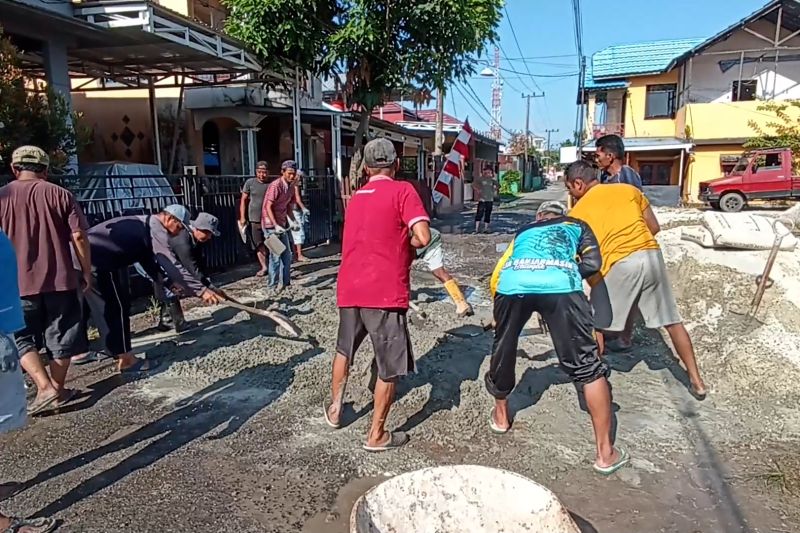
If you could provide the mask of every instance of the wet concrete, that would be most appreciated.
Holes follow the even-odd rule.
[[[186,314],[200,326],[181,336],[138,337],[137,348],[164,361],[157,372],[139,379],[116,377],[107,362],[71,370],[71,385],[82,389],[81,397],[61,411],[34,419],[23,431],[0,437],[0,480],[25,480],[27,490],[1,504],[3,511],[31,515],[52,514],[65,521],[60,531],[79,532],[345,532],[352,502],[375,481],[402,472],[442,464],[479,464],[515,471],[551,488],[576,516],[582,530],[613,533],[670,532],[799,532],[798,499],[792,491],[800,435],[795,370],[776,353],[769,355],[727,324],[726,311],[709,323],[706,310],[723,295],[734,303],[750,298],[752,281],[730,276],[725,284],[713,283],[721,274],[702,265],[670,266],[682,311],[691,323],[701,365],[713,390],[710,399],[699,404],[685,392],[685,376],[660,332],[638,331],[636,352],[611,356],[619,443],[632,453],[633,465],[606,479],[592,472],[593,446],[588,415],[579,408],[575,390],[557,366],[549,339],[538,334],[522,337],[516,371],[519,384],[510,401],[516,413],[514,429],[504,437],[493,436],[487,427],[491,402],[482,384],[492,340],[490,333],[473,334],[492,314],[485,280],[499,255],[495,244],[510,240],[508,233],[445,235],[446,261],[476,307],[476,316],[461,322],[431,275],[414,270],[414,294],[430,318],[411,327],[419,372],[402,382],[388,425],[410,431],[410,445],[393,453],[371,455],[362,451],[371,407],[367,385],[371,348],[366,344],[357,356],[347,393],[347,426],[332,432],[321,418],[321,403],[326,396],[337,322],[334,287],[338,257],[323,249],[313,262],[296,267],[294,285],[276,301],[269,300],[262,278],[230,279],[225,288],[242,300],[275,306],[296,321],[309,336],[300,340],[282,339],[269,321],[220,307],[190,309]],[[540,198],[534,196],[499,212],[504,232],[527,219]],[[781,310],[779,294],[770,294],[768,309]],[[797,333],[798,323],[784,322],[784,331]],[[745,346],[745,353],[736,352],[730,344]]]

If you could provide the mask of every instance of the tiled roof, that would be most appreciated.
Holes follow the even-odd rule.
[[[628,88],[628,82],[624,79],[616,79],[598,80],[594,79],[591,61],[586,64],[585,82],[584,86],[585,90],[590,91],[606,90]]]
[[[704,39],[680,39],[611,46],[594,54],[591,61],[594,81],[641,75],[654,74],[663,72],[673,60],[698,45],[704,42]]]
[[[430,109],[428,110],[419,110],[415,112],[419,118],[419,120],[427,122],[435,122],[436,118],[436,109]],[[446,124],[451,124],[458,125],[462,124],[462,121],[444,112],[443,121]]]

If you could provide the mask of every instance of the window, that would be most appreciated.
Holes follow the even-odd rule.
[[[758,173],[774,171],[778,171],[782,169],[781,153],[768,153],[770,154],[758,155],[753,164],[753,170]]]
[[[672,162],[662,162],[644,163],[644,162],[639,165],[639,171],[643,185],[649,186],[658,185],[671,185],[672,166]]]
[[[752,101],[756,99],[757,88],[758,84],[758,80],[747,80],[737,81],[739,80],[732,82],[732,101]]]
[[[673,118],[675,111],[677,84],[664,84],[662,85],[649,85],[646,89],[645,119],[664,118]]]

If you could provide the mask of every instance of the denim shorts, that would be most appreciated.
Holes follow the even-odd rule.
[[[17,429],[25,425],[26,421],[26,395],[21,368],[18,363],[15,369],[7,372],[0,372],[0,434]],[[0,356],[5,357],[10,355],[18,359],[18,354],[15,342],[9,335],[0,334]]]

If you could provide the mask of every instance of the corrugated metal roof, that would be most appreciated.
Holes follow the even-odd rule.
[[[703,43],[706,39],[680,39],[611,46],[594,54],[591,61],[594,81],[659,73],[663,72],[671,63],[675,59],[695,47]]]

